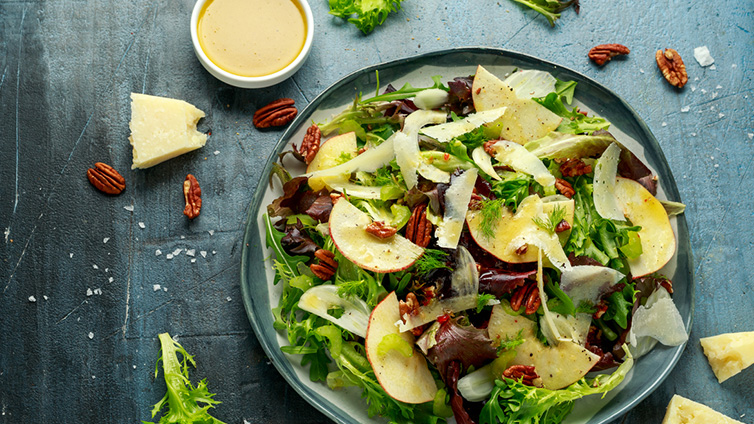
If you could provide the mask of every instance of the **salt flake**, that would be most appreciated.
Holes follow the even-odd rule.
[[[231,302],[232,298],[229,296],[225,299],[229,302]]]
[[[161,285],[159,284],[154,284],[153,287],[153,291],[159,291],[161,289]]]
[[[196,258],[192,258],[190,261],[191,263],[195,263],[196,262]]]
[[[145,227],[145,226],[144,222],[138,222],[138,226],[142,229],[146,228]]]
[[[89,288],[87,288],[86,295],[88,297],[89,297],[93,295],[93,291]]]
[[[93,290],[93,293],[98,295],[102,295],[102,290],[99,288]]]
[[[48,296],[44,295],[43,294],[43,298],[45,301],[49,299]]]
[[[666,122],[662,122],[662,127],[666,127],[667,125],[667,123]]]
[[[690,106],[685,106],[681,108],[681,112],[685,113],[690,111]]]
[[[163,252],[159,249],[156,249],[155,252],[155,256],[160,256],[162,253]]]
[[[31,303],[35,303],[36,301],[36,300],[35,296],[31,295],[33,296],[29,296],[28,301]]]
[[[714,60],[710,54],[709,50],[706,46],[702,46],[694,49],[694,56],[700,66],[705,67],[713,64]]]
[[[207,251],[200,251],[200,255],[204,258],[206,258],[207,254]]]
[[[111,284],[114,280],[114,279],[113,277],[109,277],[108,280]]]
[[[748,133],[747,135],[750,140],[753,139],[754,139],[754,133]]]
[[[719,113],[718,116],[720,118],[722,118],[726,116],[722,113]]]
[[[708,69],[712,70],[716,70],[716,65],[713,65]]]
[[[169,260],[173,259],[174,255],[172,253],[168,253],[166,256],[167,259]]]
[[[221,152],[217,150],[212,153],[215,155],[219,155],[220,153]]]
[[[103,237],[103,243],[106,244],[110,239],[109,237],[105,237],[104,239]]]
[[[91,339],[95,338],[94,337],[94,333],[93,332],[89,332],[88,334],[88,338]],[[92,376],[93,378],[95,377],[93,376]]]
[[[124,208],[126,211],[133,212],[134,210],[134,206],[132,205],[127,205],[129,206],[124,206]]]
[[[718,85],[714,88],[718,89],[722,89],[723,87],[720,85]]]
[[[178,249],[175,249],[172,253],[174,257],[179,255],[182,251],[182,249],[180,248],[176,248]]]
[[[208,232],[210,235],[210,236],[214,235],[215,231],[216,230],[208,230]]]
[[[94,270],[99,269],[98,265],[94,264],[92,265]]]
[[[187,249],[186,251],[186,255],[189,256],[194,257],[195,255],[195,249]]]

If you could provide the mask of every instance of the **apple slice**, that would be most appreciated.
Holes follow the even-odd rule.
[[[540,231],[532,219],[538,216],[537,211],[537,202],[524,200],[519,206],[516,215],[512,214],[508,208],[503,208],[501,215],[494,229],[493,237],[489,237],[482,232],[482,214],[477,210],[470,210],[467,214],[467,224],[471,235],[479,246],[499,259],[506,262],[515,263],[536,262],[538,249],[534,246],[530,246],[524,254],[516,253],[517,247],[510,244],[523,234],[529,234],[533,231]],[[560,200],[541,202],[543,214],[549,215],[555,208],[564,207],[566,211],[565,220],[573,226],[574,208],[574,200],[566,199]]]
[[[335,204],[330,214],[329,223],[330,234],[337,249],[348,259],[362,268],[372,271],[381,273],[396,272],[408,268],[423,254],[425,250],[398,234],[388,238],[382,239],[367,232],[366,228],[372,221],[370,217],[345,199],[341,197]]]
[[[322,144],[319,150],[311,162],[307,167],[307,174],[324,169],[328,169],[338,165],[342,162],[341,155],[347,154],[354,158],[357,153],[357,138],[355,132],[349,132],[331,138]],[[325,188],[325,182],[322,178],[316,177],[312,177],[308,179],[308,184],[313,191],[318,191]],[[339,181],[343,180],[347,181],[347,177],[337,176],[339,177],[330,177]]]
[[[386,298],[375,307],[370,316],[365,341],[366,354],[380,384],[387,394],[399,401],[412,404],[425,403],[433,400],[437,391],[437,387],[423,355],[416,349],[413,335],[409,332],[401,333],[395,323],[400,321],[399,303],[395,292],[391,292]],[[387,339],[392,344],[405,342],[411,349],[411,356],[406,356],[402,349],[385,349],[384,345],[380,348],[386,337],[400,337],[401,341]]]
[[[675,236],[666,211],[660,202],[639,183],[629,179],[617,177],[615,187],[615,194],[625,216],[634,224],[642,227],[638,234],[641,241],[642,253],[639,257],[628,260],[632,276],[635,278],[650,274],[660,269],[674,256],[676,248]]]
[[[485,125],[494,130],[495,136],[521,144],[541,138],[557,128],[563,119],[538,103],[530,99],[522,99],[517,97],[514,90],[498,78],[481,66],[478,66],[472,87],[472,100],[477,112],[485,111],[502,107],[507,107],[504,116],[494,123]]]
[[[494,305],[488,326],[488,331],[491,339],[496,343],[509,339],[517,337],[520,330],[525,342],[516,348],[516,356],[508,365],[521,365],[534,366],[537,373],[540,377],[545,388],[555,390],[568,386],[582,378],[599,360],[599,356],[579,345],[570,341],[561,341],[557,345],[545,346],[536,336],[536,323],[522,316],[514,316],[507,314],[500,305]]]

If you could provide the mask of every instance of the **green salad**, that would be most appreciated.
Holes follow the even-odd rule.
[[[408,83],[397,89],[391,85],[371,97],[358,96],[350,106],[326,122],[315,123],[272,170],[283,185],[264,216],[267,244],[275,252],[270,261],[283,294],[273,311],[275,328],[287,337],[289,344],[280,348],[308,367],[310,379],[336,390],[356,385],[362,392],[368,414],[399,423],[438,423],[454,417],[457,423],[558,423],[565,419],[577,399],[614,390],[632,368],[634,360],[660,343],[671,346],[683,344],[688,335],[672,297],[672,282],[660,272],[674,256],[677,245],[670,218],[684,209],[682,204],[655,199],[658,181],[649,168],[609,132],[611,123],[574,105],[575,82],[559,80],[543,70],[518,70],[497,77],[480,65],[473,76],[457,76],[448,82],[438,75],[419,89]],[[290,172],[290,155],[306,164],[305,172]]]

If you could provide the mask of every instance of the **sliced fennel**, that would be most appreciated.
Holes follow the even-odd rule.
[[[517,171],[532,175],[539,184],[546,187],[554,185],[555,179],[541,160],[521,145],[507,140],[500,140],[492,146],[495,152],[495,159],[503,165],[511,168]]]
[[[458,380],[457,388],[462,397],[472,402],[480,402],[488,399],[490,394],[496,385],[494,384],[495,378],[490,365],[486,365],[466,375]]]
[[[495,121],[504,115],[507,107],[501,107],[494,109],[488,110],[475,113],[457,121],[445,123],[424,128],[421,132],[426,135],[435,139],[441,142],[447,142],[453,139],[469,132],[485,124]]]
[[[359,298],[353,297],[344,298],[337,295],[338,287],[334,285],[321,285],[310,288],[302,294],[298,304],[299,308],[328,320],[360,337],[366,337],[366,333],[371,310],[365,302]],[[338,319],[327,311],[335,308],[342,309],[342,314]]]
[[[484,148],[482,146],[475,148],[472,152],[471,157],[480,169],[485,173],[494,179],[501,181],[502,179],[499,174],[495,171],[491,161],[491,156],[485,152]]]
[[[534,70],[522,70],[511,74],[503,82],[512,88],[518,98],[525,99],[544,97],[550,93],[555,91],[556,78],[549,73],[544,71]]]
[[[373,172],[389,163],[395,157],[394,148],[394,136],[392,136],[378,146],[367,150],[365,152],[342,164],[334,167],[303,175],[311,178],[312,177],[335,177],[345,175],[360,171],[367,172]]]
[[[439,112],[419,110],[409,115],[405,119],[403,131],[396,133],[394,140],[394,150],[396,161],[404,178],[407,188],[412,189],[418,182],[418,173],[430,180],[436,182],[448,182],[450,179],[450,174],[440,170],[424,162],[421,156],[418,141],[419,130],[426,125],[443,123],[446,119],[445,113]]]
[[[448,92],[438,88],[431,88],[418,92],[413,100],[414,104],[419,108],[425,110],[429,110],[438,108],[447,102],[448,98]]]

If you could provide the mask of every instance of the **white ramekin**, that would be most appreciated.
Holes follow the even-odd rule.
[[[314,29],[312,12],[307,0],[295,0],[301,7],[305,16],[307,31],[304,46],[295,59],[288,65],[284,68],[274,73],[265,76],[253,77],[240,76],[229,72],[220,68],[209,59],[203,50],[199,41],[197,31],[199,17],[201,10],[206,3],[212,0],[198,0],[194,7],[191,18],[191,37],[195,53],[200,62],[207,71],[215,77],[226,83],[237,87],[246,88],[262,88],[271,86],[279,83],[292,76],[302,65],[308,56],[312,45]]]

